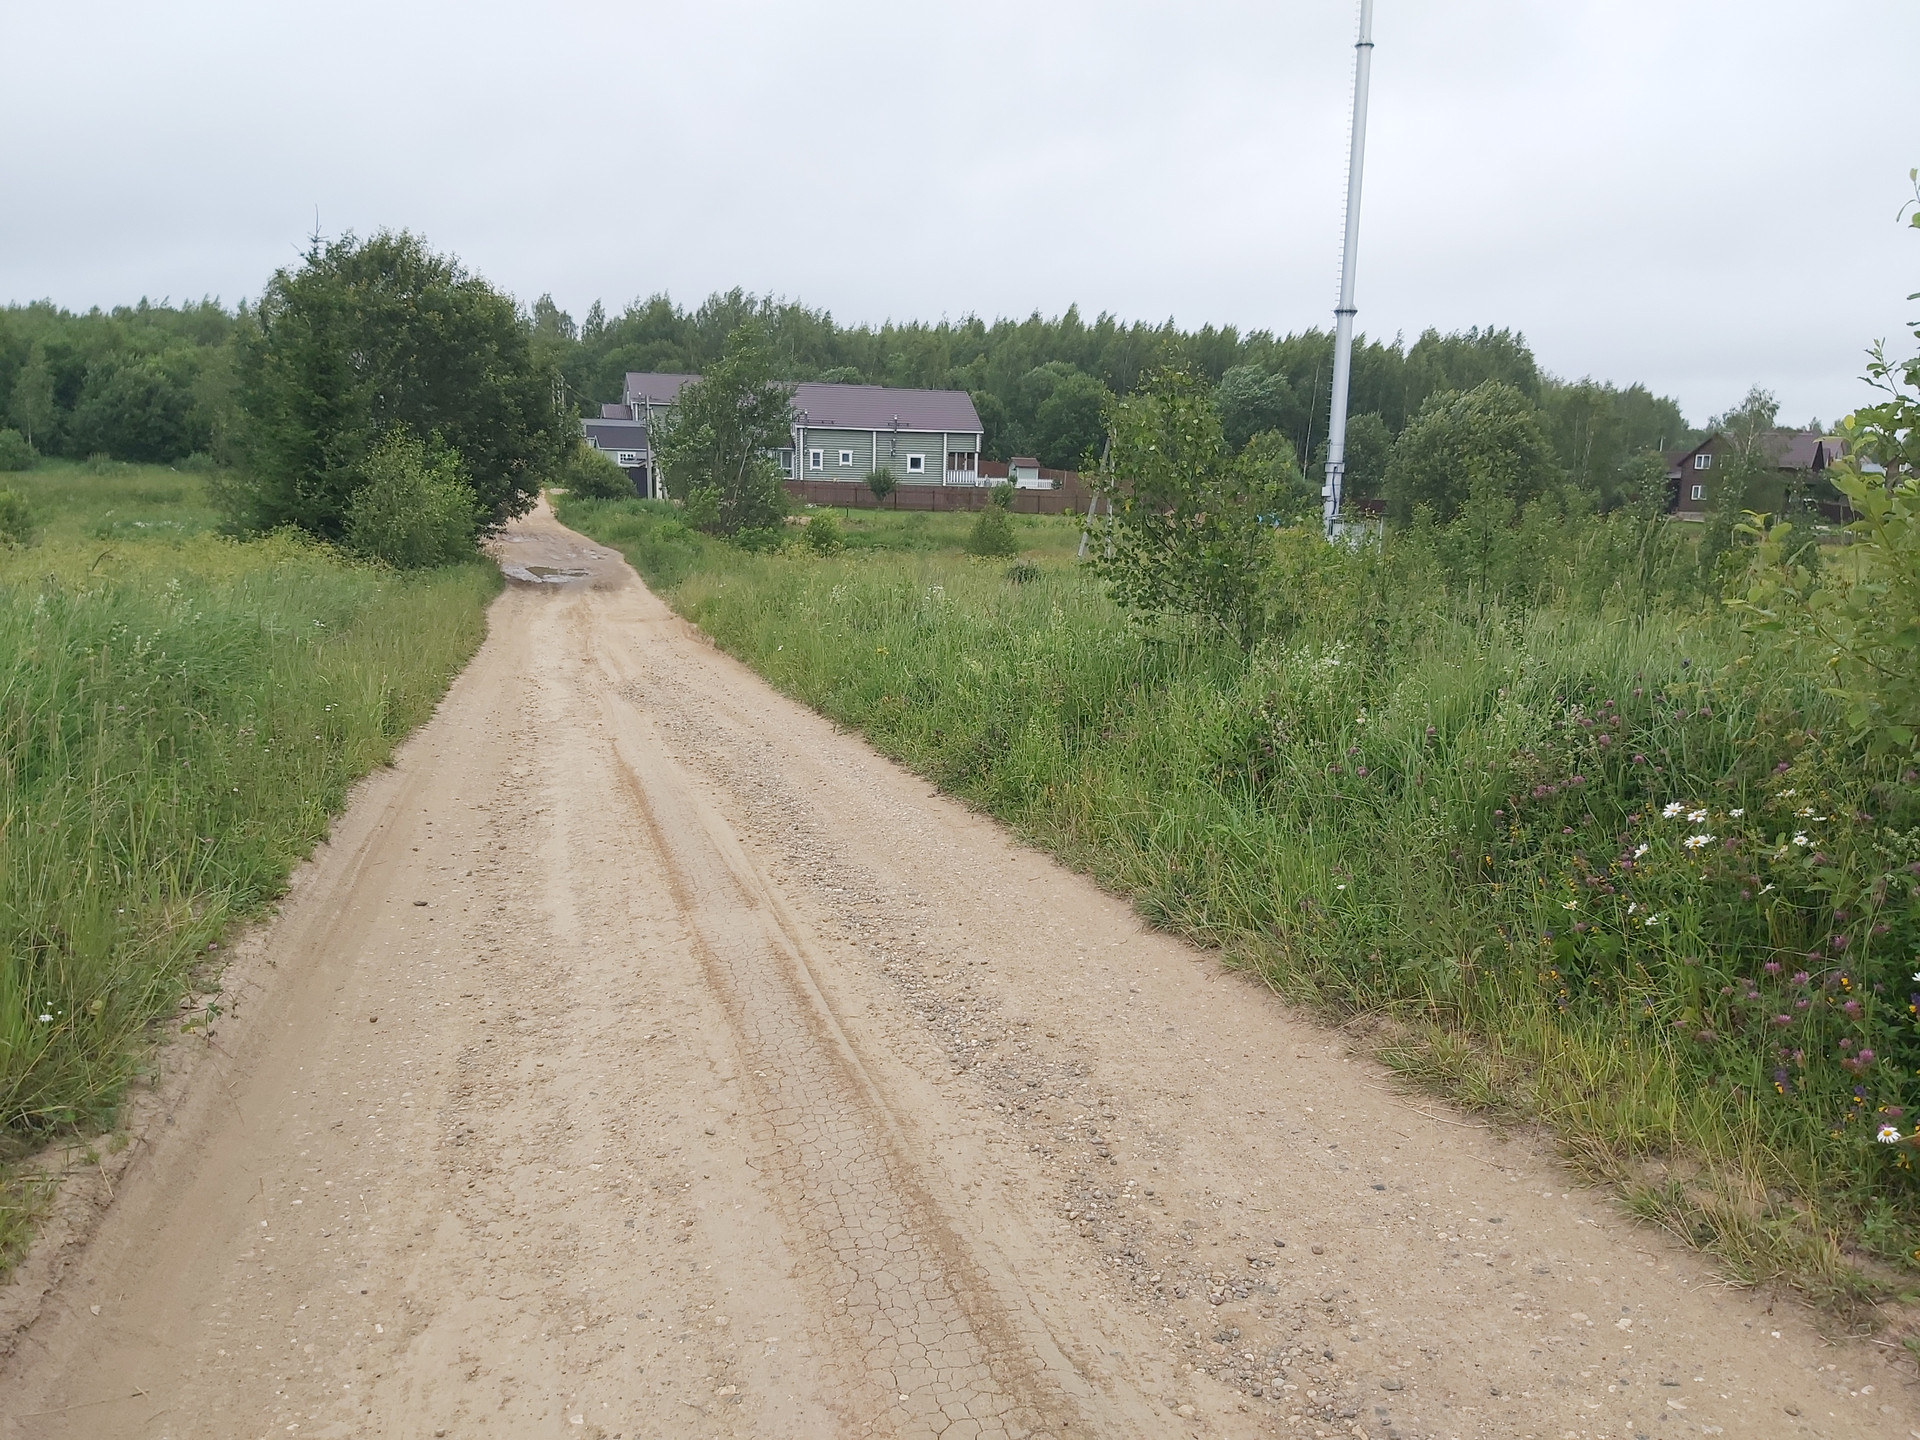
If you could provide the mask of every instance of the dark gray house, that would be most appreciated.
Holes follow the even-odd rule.
[[[789,479],[859,481],[876,469],[889,470],[900,485],[978,485],[983,427],[970,397],[964,392],[889,388],[878,386],[801,382],[794,387],[792,444],[778,453],[782,469]],[[637,372],[626,375],[623,405],[602,407],[642,426],[674,400],[695,375]]]
[[[603,405],[601,419],[581,421],[585,441],[623,469],[634,484],[636,494],[644,498],[659,498],[654,478],[646,422],[631,416],[624,405]]]

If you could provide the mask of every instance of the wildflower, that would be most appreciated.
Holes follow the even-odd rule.
[[[1712,834],[1703,832],[1689,836],[1682,842],[1688,849],[1697,850],[1708,844],[1715,838]]]
[[[38,1017],[39,1023],[50,1023],[54,1017],[49,1013],[43,1013]]]
[[[1642,923],[1646,927],[1652,927],[1662,922],[1664,917],[1658,913],[1652,913],[1647,916]]]
[[[1643,857],[1649,852],[1650,848],[1648,844],[1642,843],[1633,851],[1633,859],[1637,860]]]
[[[1792,844],[1799,847],[1807,847],[1810,843],[1808,836],[1804,833],[1796,833],[1792,838]]]
[[[1763,966],[1763,970],[1770,975],[1776,975],[1781,973],[1782,967],[1778,961],[1769,961]]]
[[[1778,1014],[1772,1018],[1772,1023],[1778,1028],[1789,1028],[1793,1024],[1793,1020],[1791,1016],[1786,1014]]]
[[[1729,813],[1731,818],[1740,818],[1744,816],[1745,812],[1745,808],[1734,808]]]
[[[1899,1129],[1891,1124],[1883,1124],[1876,1135],[1879,1143],[1890,1145],[1897,1144],[1903,1138]]]
[[[1644,754],[1635,754],[1632,759],[1632,763],[1637,764],[1643,764],[1647,763],[1646,758]]]
[[[1702,824],[1707,820],[1708,816],[1706,809],[1698,809],[1688,813],[1687,817],[1690,823],[1697,824]]]
[[[1682,802],[1674,801],[1663,807],[1661,814],[1664,819],[1672,819],[1678,816],[1686,809]]]
[[[1849,942],[1849,937],[1844,934],[1836,934],[1830,937],[1830,943],[1833,949],[1838,950],[1846,949]]]
[[[1781,790],[1776,798],[1783,799],[1791,798],[1797,795],[1797,790],[1793,789]],[[1787,768],[1784,764],[1776,768],[1783,770]]]
[[[1809,807],[1804,807],[1796,812],[1797,817],[1802,818],[1808,818],[1813,817],[1814,813],[1813,809],[1810,805]]]
[[[1563,903],[1561,908],[1569,911],[1573,911],[1579,909],[1579,902],[1576,900],[1570,900]]]
[[[1810,982],[1810,974],[1805,971],[1795,972],[1791,983],[1797,987],[1806,987]]]

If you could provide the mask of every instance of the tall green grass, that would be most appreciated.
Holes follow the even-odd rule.
[[[194,479],[149,470],[106,476],[33,476],[35,509],[47,516],[44,543],[0,553],[0,1157],[108,1124],[128,1080],[145,1064],[156,1021],[174,1015],[233,921],[259,914],[318,840],[355,779],[388,760],[396,743],[426,717],[484,635],[484,606],[499,586],[496,572],[478,564],[406,578],[345,561],[332,551],[283,536],[240,542],[210,533]]]
[[[905,548],[834,559],[742,553],[690,537],[665,518],[579,508],[567,516],[628,552],[680,610],[769,679],[1124,894],[1162,925],[1217,948],[1292,998],[1373,1023],[1376,1048],[1391,1064],[1474,1105],[1550,1126],[1579,1164],[1622,1185],[1643,1212],[1718,1250],[1742,1278],[1787,1277],[1841,1299],[1884,1293],[1914,1271],[1917,1208],[1909,1148],[1875,1144],[1873,1105],[1900,1098],[1896,1076],[1860,1106],[1846,1036],[1863,1033],[1886,1054],[1911,1030],[1904,991],[1850,1014],[1846,999],[1886,970],[1822,968],[1818,984],[1793,991],[1789,977],[1841,921],[1859,960],[1907,941],[1896,904],[1863,920],[1809,853],[1777,838],[1799,826],[1797,786],[1827,784],[1835,767],[1817,737],[1831,714],[1817,675],[1758,656],[1713,604],[1685,600],[1678,569],[1625,531],[1581,541],[1641,556],[1579,596],[1542,594],[1547,568],[1531,567],[1526,605],[1357,555],[1328,561],[1318,541],[1275,572],[1287,625],[1249,656],[1190,630],[1132,626],[1089,575],[1056,552],[1013,567]],[[1698,825],[1660,815],[1674,801],[1713,812]],[[1778,1007],[1796,1016],[1791,1038],[1766,1029]],[[1867,776],[1848,790],[1848,805],[1872,805]],[[1859,873],[1886,874],[1893,857],[1866,856]],[[1784,1081],[1783,1042],[1804,1052]],[[1614,605],[1625,574],[1640,605]],[[1684,844],[1711,824],[1714,848]]]

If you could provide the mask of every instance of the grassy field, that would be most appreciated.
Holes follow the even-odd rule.
[[[1376,556],[1335,557],[1305,538],[1281,580],[1297,622],[1248,656],[1185,631],[1131,626],[1074,558],[1073,517],[1032,521],[1021,563],[973,561],[960,552],[968,517],[857,515],[843,555],[747,554],[690,535],[661,507],[622,502],[563,506],[568,521],[622,549],[679,610],[775,683],[1125,895],[1151,917],[1366,1035],[1390,1066],[1492,1116],[1547,1125],[1587,1174],[1617,1185],[1634,1211],[1717,1253],[1738,1279],[1786,1279],[1843,1306],[1900,1295],[1920,1271],[1911,1146],[1876,1143],[1876,1128],[1900,1119],[1901,1080],[1862,1086],[1875,1049],[1911,1077],[1919,1067],[1905,983],[1917,912],[1905,877],[1920,835],[1888,841],[1866,812],[1911,805],[1911,784],[1890,802],[1880,774],[1851,778],[1820,737],[1832,714],[1814,676],[1759,662],[1717,605],[1504,604],[1385,571]]]
[[[0,549],[0,1160],[108,1126],[127,1083],[146,1063],[163,1021],[190,1030],[218,1013],[213,992],[181,1024],[182,1002],[211,974],[222,938],[236,921],[260,915],[325,830],[354,780],[387,761],[397,742],[426,717],[485,634],[484,607],[499,585],[496,571],[480,564],[405,578],[345,561],[333,552],[283,535],[241,542],[218,535],[201,478],[157,467],[48,465],[0,483],[27,496],[40,529],[34,544]],[[35,1189],[20,1174],[0,1201],[0,1260],[19,1243]]]

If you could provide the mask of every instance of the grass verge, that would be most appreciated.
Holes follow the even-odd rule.
[[[485,635],[485,604],[498,590],[498,572],[481,563],[408,577],[371,569],[286,535],[241,542],[217,536],[197,478],[153,467],[118,467],[106,474],[51,466],[8,481],[27,494],[42,527],[38,544],[0,551],[0,1161],[108,1126],[127,1083],[146,1063],[158,1023],[176,1014],[233,922],[261,914],[326,830],[353,782],[389,759],[397,743],[426,717]],[[38,1204],[35,1177],[16,1174],[0,1201],[0,1251],[16,1247]],[[189,1026],[219,1013],[212,994]]]

